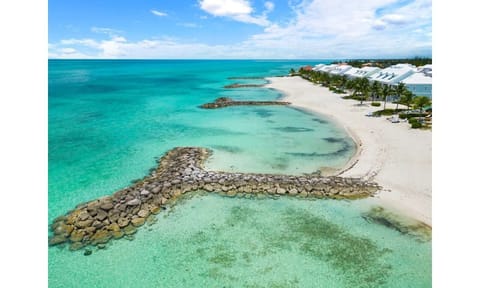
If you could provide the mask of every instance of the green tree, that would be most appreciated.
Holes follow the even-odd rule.
[[[413,101],[414,101],[415,107],[420,109],[422,112],[424,107],[431,105],[431,99],[425,96],[418,96],[420,97],[415,97]]]
[[[384,102],[384,111],[386,108],[386,102],[389,95],[391,95],[392,91],[391,87],[389,85],[385,84],[382,87],[381,91],[381,95],[382,99]]]
[[[358,88],[362,95],[360,99],[360,105],[364,104],[363,103],[363,101],[367,100],[369,95],[370,89],[370,84],[368,79],[363,77],[361,78],[360,79],[358,85],[359,86]]]
[[[407,91],[408,91],[404,83],[401,82],[397,84],[394,89],[395,94],[397,97],[396,106],[396,110],[398,110],[398,108],[399,102],[402,97],[405,93]]]
[[[377,81],[373,81],[372,85],[371,83],[372,100],[373,101],[377,99],[377,98],[381,93],[381,84]]]
[[[407,105],[408,109],[409,111],[410,109],[410,105],[411,105],[413,100],[415,96],[414,95],[411,91],[407,90],[403,95],[401,99],[401,100],[403,104]]]
[[[360,84],[361,78],[355,78],[347,82],[347,88],[352,90],[353,91],[352,95],[354,99],[355,98],[360,90]]]
[[[290,75],[296,74],[295,73],[295,71],[292,67],[290,70]]]
[[[348,79],[346,75],[342,75],[340,78],[339,83],[339,85],[342,90],[345,89],[346,85],[346,84],[348,81]]]

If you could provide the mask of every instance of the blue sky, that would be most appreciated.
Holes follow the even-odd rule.
[[[48,5],[49,58],[159,58],[242,59],[246,58],[291,59],[352,58],[373,57],[378,58],[424,56],[431,56],[432,15],[431,0],[231,0],[97,0],[93,1],[77,0],[50,0]]]

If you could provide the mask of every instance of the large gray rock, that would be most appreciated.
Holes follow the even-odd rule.
[[[136,206],[141,204],[142,203],[141,200],[140,200],[136,198],[134,199],[133,199],[129,201],[126,203],[128,207],[129,206]]]
[[[106,218],[107,218],[108,214],[104,210],[100,209],[97,211],[97,215],[95,217],[97,220],[102,221]]]

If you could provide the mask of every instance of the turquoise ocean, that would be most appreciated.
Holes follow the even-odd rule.
[[[342,168],[355,153],[355,144],[345,131],[327,118],[289,107],[259,106],[204,110],[197,107],[221,96],[241,100],[274,100],[282,97],[281,92],[261,87],[226,89],[229,84],[265,84],[263,77],[283,75],[306,64],[329,63],[325,61],[183,60],[48,60],[49,152],[48,222],[74,208],[77,204],[112,193],[145,176],[165,152],[177,146],[198,146],[211,148],[214,154],[205,165],[208,170],[290,174],[312,173],[327,168]],[[156,222],[141,227],[132,240],[125,239],[110,241],[105,249],[91,248],[93,254],[85,256],[83,251],[70,251],[68,247],[56,246],[48,248],[48,268],[49,287],[431,287],[431,241],[367,219],[365,215],[375,206],[374,199],[354,200],[312,200],[293,198],[232,198],[199,192],[185,197],[175,205],[157,215]]]

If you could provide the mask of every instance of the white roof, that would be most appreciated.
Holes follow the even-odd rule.
[[[345,74],[346,75],[354,77],[366,77],[375,72],[380,70],[380,68],[376,67],[363,67],[361,68],[353,68],[347,71]]]
[[[432,69],[432,64],[427,64],[423,66],[418,67],[420,68],[425,69]]]
[[[318,70],[317,71],[329,72],[334,69],[339,65],[335,64],[329,64],[331,65],[326,65],[322,67]]]
[[[355,73],[361,69],[354,67],[352,67],[352,68],[345,72],[345,75],[351,76],[355,76]]]
[[[432,84],[432,77],[430,77],[421,72],[417,72],[399,82],[402,82],[406,84]]]
[[[333,69],[329,72],[332,74],[343,74],[352,68],[352,66],[343,64],[345,65],[338,65]]]
[[[381,69],[377,67],[368,66],[364,66],[366,67],[362,67],[360,70],[368,72],[377,71]]]
[[[397,64],[386,68],[372,74],[369,78],[374,81],[378,81],[383,83],[394,84],[417,71],[416,67],[410,64],[405,64]]]
[[[318,71],[323,67],[327,65],[324,64],[318,64],[314,66],[312,70],[317,71]]]

